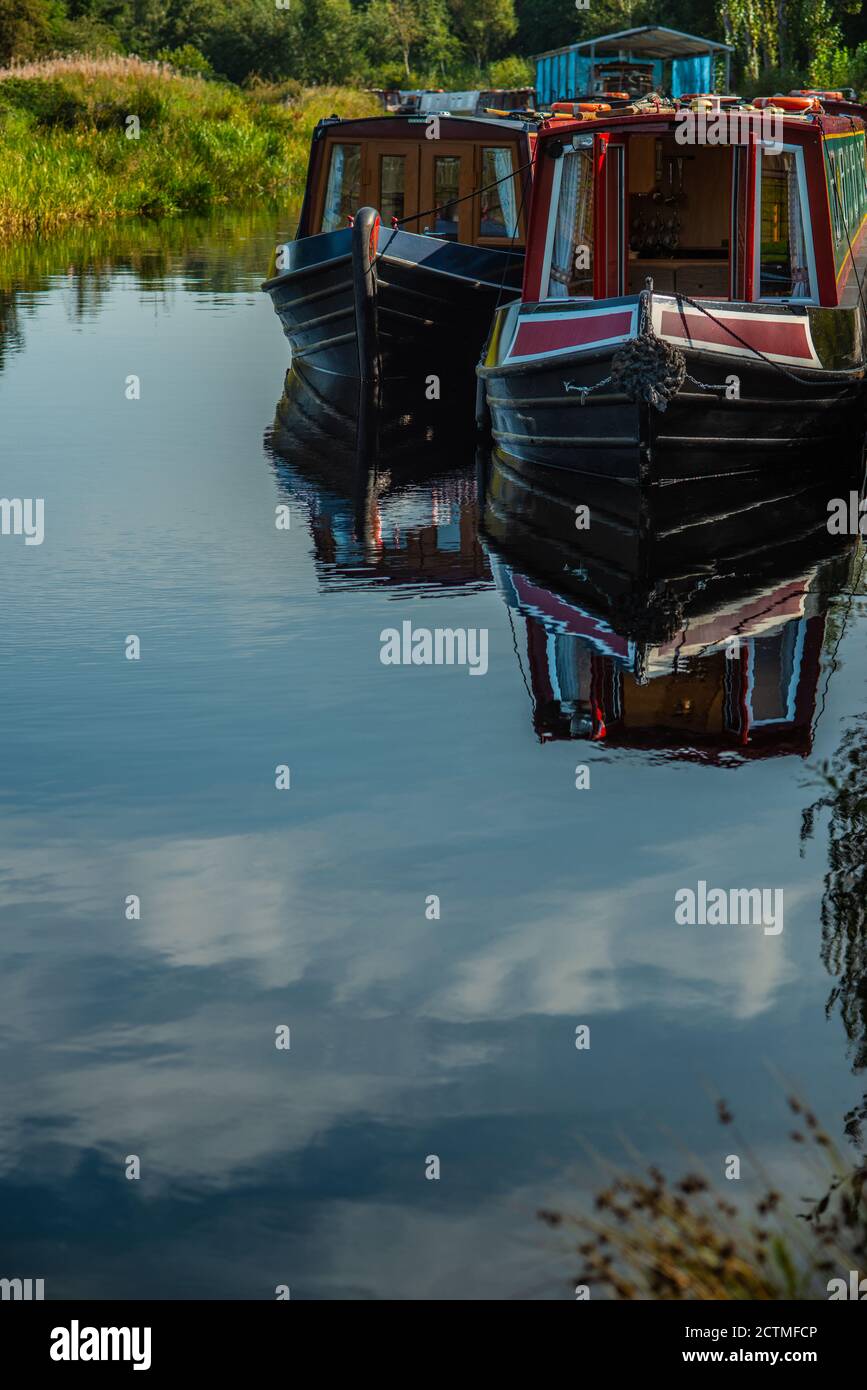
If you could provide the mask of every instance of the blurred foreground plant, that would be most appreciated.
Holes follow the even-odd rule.
[[[537,1216],[549,1226],[576,1237],[576,1245],[583,1262],[575,1278],[576,1284],[599,1288],[616,1300],[749,1300],[828,1299],[828,1281],[867,1268],[867,1163],[848,1164],[810,1111],[793,1095],[788,1102],[798,1126],[790,1136],[819,1195],[812,1199],[785,1196],[763,1176],[763,1193],[748,1206],[739,1207],[697,1169],[672,1182],[654,1165],[638,1176],[606,1166],[610,1179],[596,1195],[593,1216],[542,1209]],[[730,1125],[734,1120],[724,1102],[717,1103],[719,1123]],[[741,1153],[748,1147],[738,1140]]]

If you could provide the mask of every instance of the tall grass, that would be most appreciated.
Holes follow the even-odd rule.
[[[603,1164],[608,1181],[595,1195],[595,1214],[544,1209],[537,1214],[548,1226],[560,1230],[581,1259],[575,1282],[619,1300],[827,1300],[830,1279],[847,1279],[853,1269],[861,1279],[867,1268],[867,1156],[853,1162],[840,1153],[811,1110],[794,1095],[787,1102],[797,1121],[790,1140],[798,1146],[803,1186],[796,1197],[775,1185],[741,1135],[733,1130],[734,1147],[764,1183],[760,1195],[746,1208],[733,1202],[694,1158],[690,1170],[673,1182],[656,1166],[632,1173]],[[733,1118],[725,1102],[716,1103],[720,1124],[733,1126]]]
[[[281,89],[260,85],[245,91],[226,83],[179,75],[167,65],[118,56],[89,58],[74,56],[0,70],[0,238],[55,231],[70,223],[138,215],[161,216],[265,197],[282,197],[302,184],[312,131],[318,119],[334,111],[350,117],[377,111],[373,97],[339,88]]]

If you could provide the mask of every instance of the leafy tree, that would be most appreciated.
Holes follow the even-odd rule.
[[[491,64],[488,71],[488,83],[491,88],[516,89],[533,86],[535,79],[535,69],[533,64],[524,59],[516,57],[509,57],[497,61]]]
[[[0,64],[7,65],[12,58],[28,58],[37,54],[48,45],[51,35],[52,7],[44,0],[0,0]]]
[[[450,7],[454,18],[456,31],[466,45],[475,63],[479,76],[483,66],[492,54],[492,49],[500,46],[517,32],[517,22],[513,0],[450,0]]]
[[[365,15],[367,34],[379,54],[387,57],[399,55],[406,78],[410,78],[412,57],[421,46],[425,37],[427,24],[424,0],[372,0]]]

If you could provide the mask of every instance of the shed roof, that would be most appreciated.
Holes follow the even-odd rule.
[[[596,37],[532,56],[537,59],[574,51],[593,51],[597,54],[616,54],[623,51],[639,52],[643,56],[659,59],[687,57],[713,51],[734,52],[731,45],[660,26],[648,25]]]

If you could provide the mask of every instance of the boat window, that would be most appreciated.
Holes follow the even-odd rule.
[[[514,238],[517,234],[518,214],[516,200],[516,180],[508,177],[514,170],[511,148],[488,148],[482,149],[482,172],[481,187],[487,191],[480,194],[480,237]]]
[[[772,155],[763,149],[761,163],[760,259],[759,297],[812,298],[796,153],[786,150]]]
[[[558,162],[560,173],[548,282],[544,297],[559,298],[593,296],[593,166],[590,150],[571,150],[567,148]]]
[[[384,223],[394,217],[401,219],[405,216],[405,173],[406,157],[402,155],[382,155],[380,169],[381,174],[379,207]]]
[[[325,232],[334,231],[347,225],[348,218],[357,211],[361,201],[361,145],[334,144],[331,150],[331,160],[325,198],[321,230]]]
[[[459,233],[459,201],[460,156],[437,156],[434,161],[434,203],[437,210],[434,231],[436,236],[449,240],[457,240]]]

